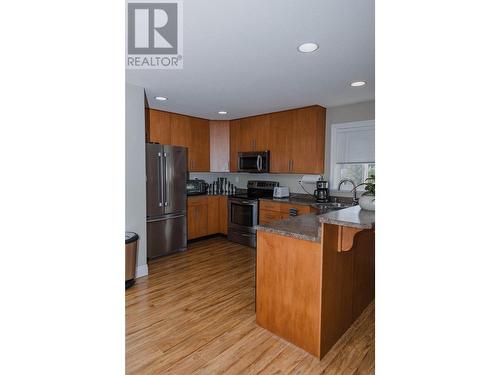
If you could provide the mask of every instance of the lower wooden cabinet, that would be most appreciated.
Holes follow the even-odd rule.
[[[297,216],[314,212],[314,210],[312,207],[305,205],[299,205],[288,203],[283,203],[274,201],[260,200],[259,205],[259,224],[264,224],[279,220],[283,220],[293,216]]]
[[[207,196],[208,206],[208,235],[219,233],[219,196]]]
[[[205,196],[194,196],[188,197],[188,240],[219,233],[227,234],[227,196]]]
[[[199,196],[195,197],[188,197],[188,240],[191,239],[201,237],[208,235],[208,201],[206,196]]]
[[[228,201],[227,196],[219,196],[219,232],[223,234],[227,235],[228,221]]]

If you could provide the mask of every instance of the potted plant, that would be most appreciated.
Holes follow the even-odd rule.
[[[361,186],[365,185],[365,191],[359,199],[358,203],[360,207],[364,210],[375,211],[375,174],[371,174],[364,182],[356,186],[355,189]]]

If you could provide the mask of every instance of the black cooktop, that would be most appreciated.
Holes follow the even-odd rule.
[[[254,180],[252,181],[248,181],[247,186],[247,192],[235,194],[231,197],[237,198],[244,199],[256,199],[266,197],[273,197],[274,187],[279,186],[279,182],[269,181],[262,181]]]
[[[232,198],[249,199],[256,199],[266,197],[273,197],[273,191],[271,191],[267,190],[267,191],[258,190],[256,191],[248,191],[245,193],[236,194],[232,195]]]

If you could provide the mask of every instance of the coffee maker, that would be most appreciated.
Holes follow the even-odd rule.
[[[316,181],[316,190],[314,191],[314,195],[317,203],[328,203],[330,198],[329,195],[329,186],[328,181],[322,180],[323,179]]]

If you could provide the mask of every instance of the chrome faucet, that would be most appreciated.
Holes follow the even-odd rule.
[[[338,190],[340,190],[342,184],[346,182],[348,182],[352,184],[353,185],[353,189],[350,191],[353,192],[353,201],[355,202],[357,201],[356,192],[356,187],[357,187],[354,181],[350,179],[343,179],[339,182],[338,186]]]

